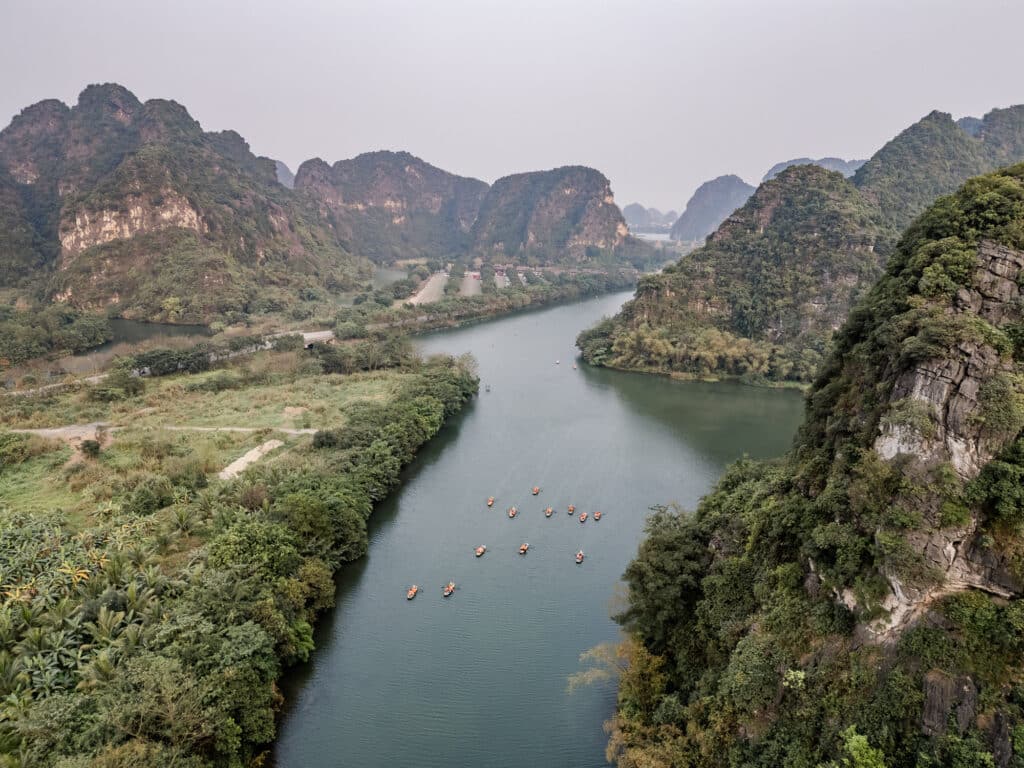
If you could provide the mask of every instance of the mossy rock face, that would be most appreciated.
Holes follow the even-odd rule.
[[[638,765],[657,755],[669,765],[815,765],[872,749],[881,766],[1008,765],[1018,744],[1010,724],[1024,721],[1019,654],[1023,651],[1024,537],[1024,360],[1012,335],[1022,318],[1020,275],[1024,268],[1024,164],[969,181],[921,215],[897,244],[884,273],[836,335],[834,348],[808,394],[806,418],[789,455],[774,463],[742,462],[732,468],[691,516],[666,510],[654,516],[637,558],[626,571],[630,605],[619,618],[668,674],[658,696],[673,705],[649,710],[675,712],[671,730],[642,713],[628,701],[636,682],[628,679],[612,731],[612,749]]]

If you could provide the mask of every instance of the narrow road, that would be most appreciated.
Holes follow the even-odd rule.
[[[438,272],[431,275],[416,294],[408,298],[404,303],[409,303],[415,305],[433,303],[440,300],[444,295],[444,289],[448,279],[448,275],[443,272]]]

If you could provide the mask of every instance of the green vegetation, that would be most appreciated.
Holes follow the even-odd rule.
[[[379,151],[364,154],[328,166],[320,160],[307,161],[298,169],[295,186],[318,200],[340,199],[344,204],[330,207],[339,229],[351,229],[353,242],[358,244],[359,252],[377,263],[386,264],[402,259],[447,257],[464,253],[469,245],[469,231],[488,188],[485,182],[448,173],[406,152]]]
[[[975,135],[967,134],[947,113],[933,112],[899,134],[856,171],[852,181],[879,209],[884,218],[897,230],[903,229],[935,199],[954,190],[968,178],[1024,159],[1024,107],[1018,106],[1003,110],[994,110],[985,116]]]
[[[588,362],[607,366],[701,377],[731,376],[753,381],[809,381],[823,358],[834,327],[840,323],[860,290],[879,275],[886,244],[875,213],[841,174],[813,166],[797,166],[762,185],[754,195],[704,246],[663,271],[640,280],[636,298],[614,319],[580,335],[577,343]]]
[[[877,766],[902,767],[1020,765],[1024,747],[1024,673],[1019,662],[1024,648],[1021,545],[1024,465],[1024,398],[1017,383],[1024,360],[1012,339],[1023,317],[1012,290],[987,310],[967,299],[993,274],[978,267],[1003,245],[1024,250],[1024,164],[968,182],[957,194],[939,200],[903,235],[883,276],[845,325],[808,398],[806,420],[788,457],[775,462],[742,461],[733,466],[693,514],[662,508],[650,518],[646,539],[626,573],[628,605],[619,617],[630,637],[608,752],[622,766]],[[940,394],[913,387],[943,365],[961,363],[967,355],[974,363],[967,386],[994,392],[966,408],[963,421],[945,410]],[[886,460],[875,447],[878,436],[897,426],[930,441],[937,428],[971,445],[980,471],[939,443],[926,443]],[[977,573],[976,590],[946,579],[943,547],[955,541],[962,567]],[[890,614],[897,590],[909,604],[908,614]],[[1009,281],[1021,280],[1019,265],[1002,271]],[[917,392],[914,407],[907,403],[907,389]]]
[[[103,308],[119,316],[174,322],[199,322],[279,311],[298,302],[305,291],[337,292],[351,289],[359,277],[369,275],[369,264],[353,255],[331,223],[323,219],[315,205],[277,184],[272,161],[256,158],[242,138],[232,132],[205,133],[180,105],[158,100],[141,103],[123,87],[108,84],[86,88],[73,108],[47,101],[24,110],[0,136],[0,167],[12,170],[0,176],[0,286],[19,290],[22,298],[40,300],[58,295],[77,308]],[[113,241],[101,232],[101,222],[125,234]]]
[[[122,363],[121,373],[150,362],[162,374],[188,361],[207,360],[205,371],[150,377],[114,398],[94,398],[92,389],[2,401],[0,411],[5,426],[22,428],[65,418],[110,423],[71,447],[52,439],[0,431],[0,765],[9,766],[236,766],[261,764],[281,701],[275,682],[284,666],[309,657],[315,615],[333,603],[332,572],[367,551],[366,522],[375,504],[396,485],[401,468],[477,390],[472,360],[416,359],[403,342],[377,338],[348,345],[261,352],[211,363],[209,355],[170,350]],[[234,480],[218,480],[216,472],[272,434],[285,444]],[[177,425],[245,426],[253,432],[161,429]],[[282,433],[300,424],[318,430],[315,435]],[[363,373],[329,373],[358,367]]]
[[[636,273],[630,269],[569,273],[554,273],[544,278],[531,275],[528,287],[512,285],[511,289],[483,293],[475,296],[459,296],[456,292],[466,268],[456,264],[452,269],[445,296],[441,301],[413,306],[408,304],[387,308],[365,303],[336,313],[336,332],[344,334],[367,334],[369,330],[398,329],[416,332],[457,325],[469,321],[491,317],[522,309],[560,302],[577,300],[592,295],[627,289],[636,284]]]
[[[53,306],[21,311],[8,307],[0,306],[0,369],[32,359],[55,353],[73,353],[83,351],[109,341],[112,337],[110,325],[104,316],[85,314],[67,307]]]
[[[641,281],[636,298],[613,321],[580,336],[584,357],[592,364],[702,378],[734,377],[753,382],[810,382],[819,364],[827,355],[833,334],[880,272],[900,231],[940,195],[950,193],[971,176],[1024,160],[1024,106],[989,112],[970,134],[945,114],[934,112],[889,141],[847,181],[813,166],[793,166],[762,184],[746,204],[721,226],[704,248],[696,250],[659,275]]]

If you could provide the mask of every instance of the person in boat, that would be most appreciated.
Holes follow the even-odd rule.
[[[491,496],[490,496],[487,501],[487,506],[492,507],[495,501],[495,497]]]
[[[580,514],[579,519],[580,522],[583,523],[586,521],[587,517],[587,512],[586,514],[585,512]]]
[[[582,562],[584,558],[584,554],[582,550],[581,550],[579,551],[578,551],[575,558],[577,563],[578,564]]]
[[[569,505],[568,506],[568,513],[572,515],[575,511],[575,505],[571,504]]]
[[[602,516],[602,512],[598,511],[594,511],[593,516],[595,521],[599,521],[600,520]]]
[[[485,553],[487,549],[485,545],[480,545],[475,549],[475,553],[476,557],[481,557]]]
[[[532,489],[532,494],[534,495],[538,495],[540,490],[539,486],[534,486]]]

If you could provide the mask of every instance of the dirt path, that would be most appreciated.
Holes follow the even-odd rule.
[[[280,447],[285,443],[276,439],[272,439],[250,450],[227,466],[222,471],[218,473],[218,478],[222,480],[229,480],[235,478],[240,474],[249,466],[262,458],[270,452]]]
[[[252,433],[264,431],[278,432],[289,435],[310,435],[315,434],[318,430],[314,428],[305,428],[299,429],[275,427],[264,427],[260,428],[252,427],[209,427],[170,425],[165,425],[162,428],[167,430],[178,431],[217,432],[231,432]]]
[[[404,303],[409,303],[415,305],[433,303],[438,301],[444,296],[444,289],[448,279],[448,275],[442,272],[432,274],[415,295],[408,298]]]
[[[82,425],[71,425],[54,428],[20,429],[11,429],[10,432],[25,434],[31,434],[46,438],[68,442],[79,442],[85,439],[94,439],[98,429],[108,430],[117,429],[104,422],[93,422]]]
[[[467,272],[464,277],[460,285],[460,296],[472,296],[482,294],[482,281],[473,275],[480,275],[477,273]]]

